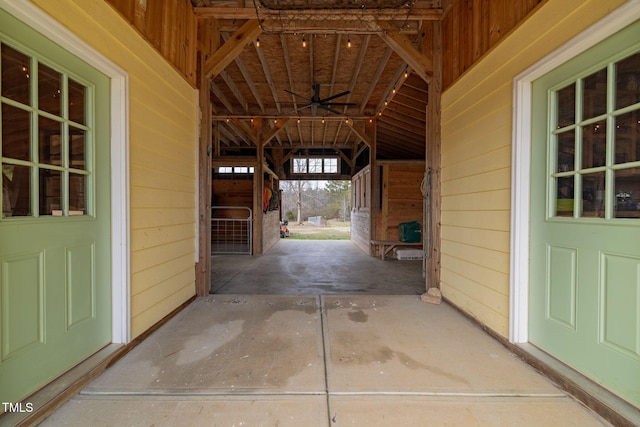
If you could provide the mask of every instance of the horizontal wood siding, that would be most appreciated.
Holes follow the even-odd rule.
[[[444,92],[442,100],[442,232],[441,288],[444,296],[501,335],[508,336],[509,320],[509,293],[511,157],[513,80],[515,76],[623,3],[622,0],[606,2],[591,0],[578,3],[561,0],[548,0],[533,13],[451,86]],[[522,2],[534,7],[534,1]],[[517,22],[516,18],[509,18],[509,22]]]
[[[131,263],[131,337],[138,336],[195,294],[195,274],[194,270],[196,239],[195,234],[196,204],[197,93],[185,79],[112,8],[106,2],[78,0],[33,0],[36,4],[68,28],[83,40],[126,71],[129,77],[130,179]]]
[[[425,167],[424,162],[410,162],[394,163],[390,162],[382,164],[382,209],[379,227],[376,228],[376,239],[385,240],[399,240],[399,224],[414,221],[423,222],[423,198],[420,187],[424,174]]]

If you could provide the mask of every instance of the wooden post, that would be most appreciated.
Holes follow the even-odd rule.
[[[365,128],[366,133],[371,137],[371,144],[369,148],[370,158],[369,157],[370,171],[370,188],[368,189],[370,198],[369,215],[369,237],[371,241],[377,239],[377,231],[376,227],[377,219],[377,215],[380,215],[379,190],[380,181],[379,170],[377,163],[377,120],[375,119],[366,123]],[[371,251],[375,251],[375,247],[373,250],[369,244],[370,251]],[[356,164],[356,159],[354,159],[354,169]],[[370,255],[375,255],[371,252],[370,252]]]
[[[264,182],[264,163],[265,159],[264,152],[264,145],[261,140],[263,123],[261,119],[256,118],[253,123],[253,127],[252,131],[256,132],[257,136],[256,146],[257,162],[254,171],[254,185],[253,230],[253,255],[261,255],[263,250],[263,223],[264,215],[262,210],[263,206]]]
[[[427,254],[426,269],[426,288],[440,288],[441,237],[440,231],[441,221],[441,104],[442,82],[442,27],[440,21],[433,21],[432,25],[433,31],[433,75],[428,88],[426,159],[426,166],[431,175],[429,220],[430,224],[430,246]]]
[[[212,112],[209,94],[209,81],[201,69],[199,87],[199,103],[201,118],[198,158],[198,202],[199,210],[198,214],[199,246],[198,260],[196,264],[196,296],[205,296],[209,293],[211,285],[211,194],[212,188],[211,175]],[[200,54],[200,68],[205,59]]]

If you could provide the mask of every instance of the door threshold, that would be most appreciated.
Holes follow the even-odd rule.
[[[21,426],[34,425],[42,421],[92,380],[102,373],[106,368],[128,351],[124,344],[109,344],[58,377],[22,401],[20,407],[21,412],[6,412],[0,415],[0,426]]]
[[[562,389],[607,420],[617,426],[640,426],[640,408],[636,407],[605,388],[534,345],[530,343],[510,344],[515,353],[533,367],[551,380]]]

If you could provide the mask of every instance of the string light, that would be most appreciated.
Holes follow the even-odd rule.
[[[259,49],[260,45],[260,40],[258,37],[256,40],[256,47],[258,47]]]
[[[303,48],[306,48],[307,47],[307,43],[305,38],[303,34],[302,40],[302,44]]]
[[[347,45],[348,48],[351,48],[352,45],[349,34],[348,36]]]
[[[405,79],[408,78],[408,73],[409,75],[408,70],[409,69],[405,70],[404,77]]]

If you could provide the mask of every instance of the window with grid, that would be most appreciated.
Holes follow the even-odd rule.
[[[564,85],[552,93],[550,109],[555,120],[550,140],[551,146],[549,192],[552,196],[551,215],[559,217],[612,219],[617,218],[640,218],[640,52],[631,55],[605,65]]]
[[[2,218],[23,217],[91,215],[92,164],[91,133],[92,88],[57,65],[39,59],[28,51],[2,41],[0,59],[1,130],[2,194]]]

